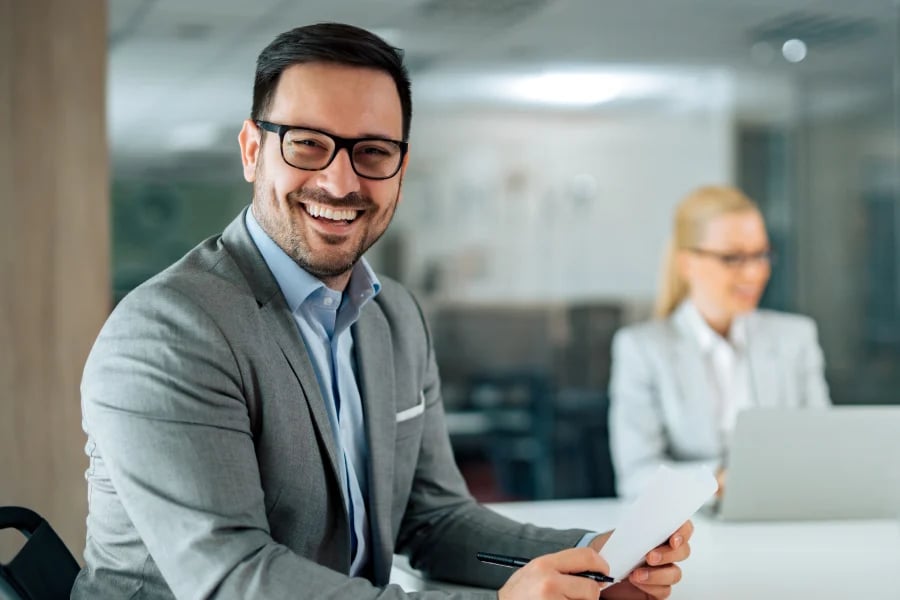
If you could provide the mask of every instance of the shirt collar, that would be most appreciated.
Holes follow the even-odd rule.
[[[248,231],[279,286],[292,313],[296,312],[301,305],[312,297],[320,295],[326,288],[323,282],[300,266],[278,246],[262,228],[256,220],[251,206],[245,213],[245,220]],[[381,284],[366,259],[362,257],[354,266],[346,290],[346,301],[358,311],[380,292]]]
[[[740,316],[734,319],[727,339],[721,336],[709,326],[691,300],[687,299],[682,302],[677,311],[698,343],[703,352],[708,352],[719,344],[726,343],[734,349],[739,350],[744,348],[746,343],[746,332],[747,326],[745,316]]]

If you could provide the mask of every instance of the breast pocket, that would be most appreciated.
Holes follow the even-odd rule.
[[[411,407],[402,410],[396,413],[396,438],[398,442],[402,439],[405,440],[417,434],[421,434],[424,425],[425,403],[425,394],[420,390],[417,403]]]

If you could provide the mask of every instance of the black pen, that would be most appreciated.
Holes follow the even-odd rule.
[[[531,560],[525,558],[503,555],[481,552],[477,552],[476,557],[479,561],[490,564],[512,568],[519,568],[524,566]],[[586,578],[603,583],[611,583],[615,581],[614,578],[602,573],[590,571],[583,571],[585,572],[569,573],[572,575]]]

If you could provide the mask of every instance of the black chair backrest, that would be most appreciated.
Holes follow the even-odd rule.
[[[15,528],[22,532],[28,540],[8,564],[0,563],[0,578],[7,582],[11,588],[25,600],[45,600],[68,599],[75,579],[79,571],[80,567],[65,545],[46,520],[36,513],[25,507],[0,507],[0,529]]]

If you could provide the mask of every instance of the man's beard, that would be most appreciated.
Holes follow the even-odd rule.
[[[254,215],[262,227],[283,251],[302,268],[317,278],[326,279],[341,275],[352,269],[365,252],[382,236],[392,218],[397,204],[396,200],[381,217],[385,227],[370,240],[371,228],[379,225],[370,221],[364,225],[355,247],[349,252],[334,256],[328,256],[320,252],[317,257],[306,238],[307,230],[295,226],[294,220],[290,218],[295,210],[304,212],[306,218],[313,219],[305,210],[303,203],[311,202],[337,209],[352,209],[364,211],[364,215],[356,218],[370,218],[376,214],[377,206],[368,196],[354,192],[341,198],[335,197],[318,188],[301,188],[288,194],[286,206],[276,203],[272,189],[265,180],[258,180],[254,186],[254,200],[259,203],[266,203],[266,207],[255,210]],[[346,241],[344,236],[330,236],[313,232],[327,246],[336,246]],[[260,191],[268,191],[269,197],[260,197]],[[288,214],[271,214],[277,208]]]

